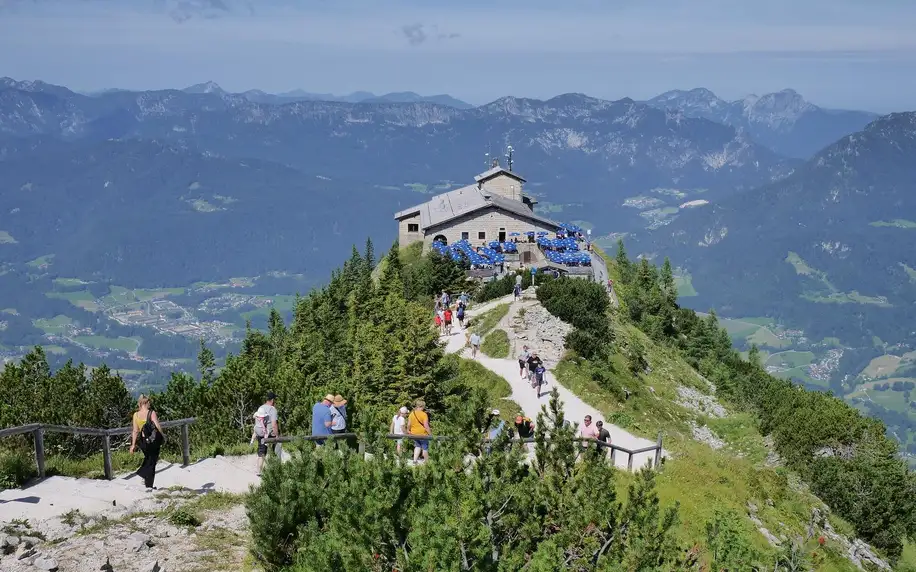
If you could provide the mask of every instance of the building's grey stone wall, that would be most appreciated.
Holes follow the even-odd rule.
[[[419,228],[421,219],[419,211],[414,215],[401,219],[398,224],[398,234],[399,246],[404,247],[412,243],[423,239],[423,234],[422,229]],[[413,232],[410,231],[410,225],[416,225],[417,230]]]
[[[437,236],[444,236],[449,244],[459,241],[463,238],[463,233],[467,233],[467,238],[473,247],[480,246],[492,240],[498,240],[500,231],[504,231],[507,241],[511,240],[510,234],[515,231],[521,234],[520,241],[524,236],[525,231],[541,231],[554,232],[556,228],[548,227],[540,223],[513,213],[507,213],[492,206],[457,218],[443,224],[427,229],[424,244],[428,247]],[[480,239],[479,232],[485,233],[485,237]]]
[[[513,200],[522,201],[522,182],[503,174],[495,177],[485,182],[482,187],[491,192]]]

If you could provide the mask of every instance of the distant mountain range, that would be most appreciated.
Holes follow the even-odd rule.
[[[183,92],[193,94],[212,94],[220,96],[241,95],[253,103],[274,104],[292,103],[298,101],[333,101],[351,103],[417,103],[421,102],[438,104],[461,109],[469,109],[475,106],[445,94],[427,96],[423,96],[413,92],[397,92],[380,95],[364,91],[359,91],[344,95],[336,95],[328,93],[312,93],[299,89],[277,94],[269,93],[256,89],[238,93],[229,92],[223,89],[215,82],[209,81],[183,88]],[[105,95],[114,92],[139,92],[115,88],[102,90],[83,94],[93,96]]]
[[[751,95],[737,101],[725,101],[706,88],[698,88],[687,91],[675,90],[664,93],[648,101],[649,105],[663,109],[676,109],[691,117],[700,117],[746,130],[754,140],[785,156],[799,158],[809,157],[844,135],[857,131],[876,118],[877,114],[862,111],[832,110],[821,108],[805,100],[800,94],[790,89],[761,96]]]
[[[916,340],[916,250],[907,246],[916,242],[916,112],[892,114],[875,120],[862,131],[848,135],[824,149],[784,179],[752,191],[723,198],[716,203],[684,212],[680,217],[639,244],[644,251],[669,256],[690,271],[698,297],[688,302],[704,308],[715,306],[734,316],[773,316],[803,328],[814,338],[837,337],[848,343],[871,345],[873,335],[890,344]]]
[[[608,229],[631,230],[645,225],[645,219],[634,209],[620,208],[625,200],[659,189],[677,187],[710,199],[777,179],[791,171],[794,162],[781,157],[730,126],[659,109],[627,99],[611,102],[571,93],[545,101],[506,97],[476,108],[463,110],[432,103],[352,103],[305,100],[279,104],[258,103],[243,95],[227,94],[205,84],[188,91],[110,92],[88,97],[52,85],[9,81],[0,93],[0,137],[33,137],[39,135],[71,141],[104,141],[110,139],[151,139],[180,148],[225,157],[262,159],[336,179],[344,175],[361,180],[367,189],[377,186],[446,188],[465,181],[484,168],[486,150],[497,156],[511,143],[516,149],[516,167],[531,183],[528,189],[563,210],[563,217],[602,223]]]

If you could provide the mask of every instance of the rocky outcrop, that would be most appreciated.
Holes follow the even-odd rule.
[[[565,351],[565,337],[574,328],[551,314],[539,304],[525,305],[512,319],[511,328],[515,335],[515,350],[519,351],[523,345],[527,345],[533,351],[537,352],[548,369],[554,368],[562,357]],[[511,357],[516,358],[514,353]]]
[[[7,572],[84,572],[88,570],[159,572],[193,570],[240,570],[246,549],[247,519],[239,497],[220,497],[224,505],[218,509],[198,510],[194,508],[201,498],[197,492],[186,490],[163,491],[153,500],[126,507],[114,507],[106,513],[89,516],[73,511],[62,516],[35,523],[16,522],[4,524],[0,536],[0,570]]]

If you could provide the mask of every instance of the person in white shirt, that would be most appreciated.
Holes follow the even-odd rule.
[[[406,431],[406,418],[409,412],[406,407],[401,407],[398,413],[393,417],[390,429],[391,433],[397,435],[404,435]],[[403,439],[397,439],[396,443],[398,456],[401,454]]]
[[[275,405],[276,395],[272,392],[268,392],[266,402],[260,406],[254,415],[254,425],[251,440],[251,444],[258,443],[257,453],[258,459],[257,476],[261,475],[268,451],[268,446],[265,439],[279,437],[278,415]]]

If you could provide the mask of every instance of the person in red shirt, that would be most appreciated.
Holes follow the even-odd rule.
[[[452,313],[451,308],[447,307],[444,312],[445,330],[446,335],[451,335],[452,321]]]

